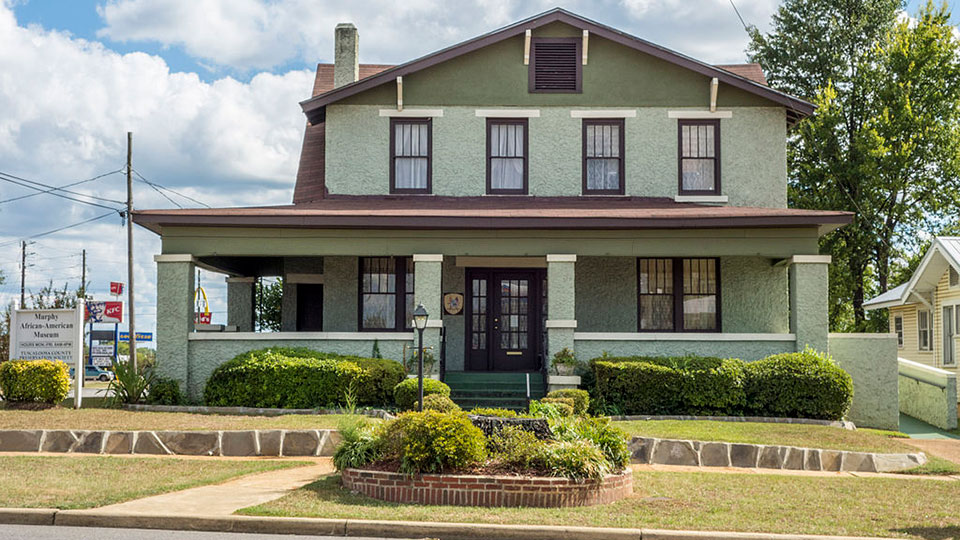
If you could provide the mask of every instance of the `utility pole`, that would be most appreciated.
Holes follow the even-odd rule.
[[[80,294],[83,299],[86,299],[86,251],[84,248],[82,251],[82,274],[81,279]]]
[[[26,259],[26,252],[27,242],[22,240],[21,245],[21,276],[20,299],[20,309],[25,309],[25,281]]]
[[[132,178],[132,132],[127,132],[127,160],[126,164],[127,198],[126,210],[127,224],[128,256],[128,318],[129,360],[132,364],[135,373],[137,371],[137,364],[135,330],[134,281],[133,236],[133,225],[132,221],[133,201]]]

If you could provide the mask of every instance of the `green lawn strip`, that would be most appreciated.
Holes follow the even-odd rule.
[[[55,408],[37,411],[0,409],[0,429],[67,429],[90,430],[223,430],[266,429],[336,429],[341,422],[357,417],[349,415],[303,415],[251,416],[129,411],[117,409],[84,409]]]
[[[903,471],[902,474],[921,475],[935,475],[939,476],[950,475],[960,475],[960,465],[949,460],[927,454],[928,461],[924,465]]]
[[[910,478],[807,477],[766,474],[746,474],[639,472],[634,474],[635,492],[633,497],[608,505],[564,509],[519,508],[442,507],[385,503],[341,489],[338,476],[324,478],[277,500],[240,510],[239,514],[272,516],[508,524],[744,531],[749,532],[881,536],[946,539],[960,535],[960,517],[954,508],[959,482]]]
[[[735,422],[666,420],[662,421],[623,421],[614,423],[632,436],[638,436],[658,438],[790,446],[855,451],[894,453],[915,453],[916,449],[887,436],[888,432],[860,429],[854,431],[836,427],[794,424]]]
[[[0,456],[0,507],[34,507],[72,509],[97,507],[158,494],[218,483],[243,475],[306,465],[310,462],[267,460],[236,460],[153,458],[127,458],[100,456],[74,457],[26,456]]]

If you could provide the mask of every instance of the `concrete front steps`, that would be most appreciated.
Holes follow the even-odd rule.
[[[449,372],[445,373],[444,382],[451,387],[451,397],[464,411],[479,407],[503,408],[517,410],[527,410],[526,387],[527,372]],[[546,395],[546,386],[543,375],[539,372],[529,372],[531,399],[540,399]]]

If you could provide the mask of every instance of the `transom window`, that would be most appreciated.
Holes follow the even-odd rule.
[[[360,261],[360,313],[359,330],[400,330],[413,328],[412,315],[414,308],[414,265],[411,257],[362,257]]]
[[[432,158],[431,119],[402,119],[392,118],[390,123],[391,129],[390,148],[391,146],[390,187],[391,193],[431,193]]]
[[[528,152],[528,122],[526,118],[520,119],[487,119],[487,191],[491,194],[527,194]]]
[[[583,194],[624,194],[624,142],[623,133],[624,119],[584,119],[583,124]]]
[[[715,258],[640,258],[638,262],[638,331],[683,332],[720,332],[719,261]]]
[[[720,194],[720,127],[719,120],[679,120],[679,194],[684,195],[715,195]]]
[[[917,314],[918,340],[918,349],[920,350],[927,351],[932,350],[932,337],[931,312],[928,310],[919,310]]]

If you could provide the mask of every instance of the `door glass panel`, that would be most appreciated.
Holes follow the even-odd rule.
[[[943,308],[942,332],[943,338],[943,361],[944,365],[951,365],[955,364],[953,330],[954,330],[953,317],[954,310],[952,306]]]
[[[500,279],[501,301],[500,347],[504,349],[526,349],[528,342],[528,329],[527,318],[529,305],[527,299],[529,291],[529,279]]]
[[[486,310],[487,306],[486,297],[486,279],[473,279],[471,286],[471,303],[472,307],[471,334],[471,350],[484,350],[487,348],[486,343]]]

